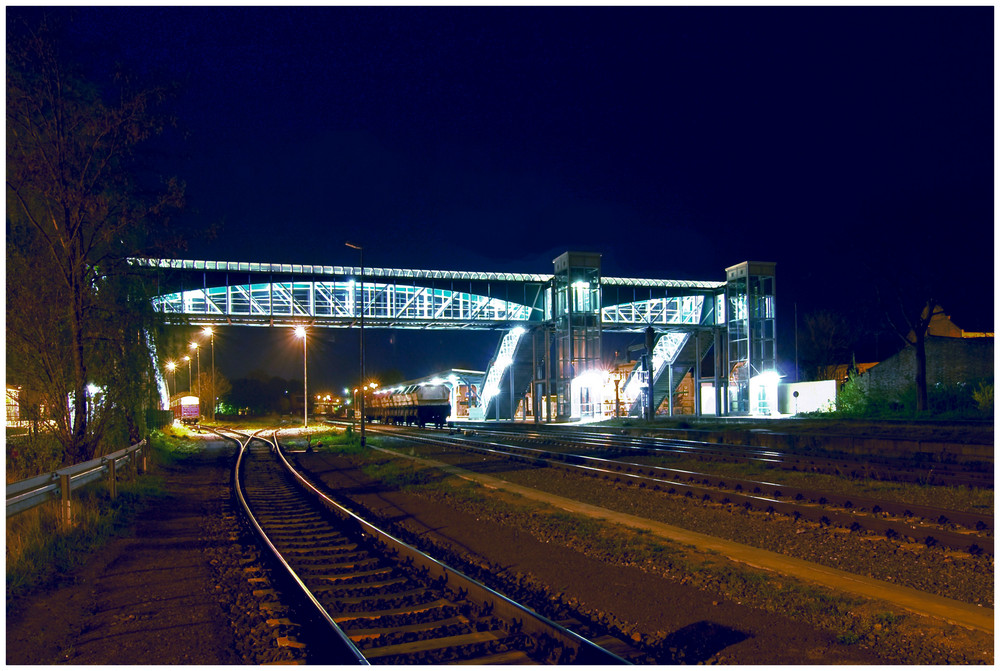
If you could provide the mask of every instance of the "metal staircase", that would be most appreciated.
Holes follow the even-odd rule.
[[[531,382],[531,362],[530,345],[523,348],[525,329],[521,327],[516,327],[504,335],[488,368],[480,398],[480,407],[483,412],[483,419],[513,419],[517,406]],[[513,389],[513,404],[510,396]]]
[[[687,373],[693,369],[698,361],[704,359],[713,343],[712,338],[701,338],[700,343],[700,351],[696,351],[696,339],[691,337],[691,332],[676,333],[670,332],[659,335],[653,350],[653,392],[654,407],[658,409],[670,392],[676,390]],[[626,383],[626,389],[633,385],[635,399],[628,413],[633,416],[641,416],[642,412],[640,405],[642,401],[641,395],[637,393],[642,373],[641,362],[637,362]],[[671,376],[667,368],[672,369],[673,390],[669,389]]]

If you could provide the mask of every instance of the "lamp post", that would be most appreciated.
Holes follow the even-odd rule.
[[[354,409],[353,413],[356,418],[358,415],[358,407],[359,409],[357,395],[359,390],[358,388],[353,388]]]
[[[191,341],[188,346],[195,352],[197,360],[197,365],[196,369],[198,382],[197,387],[195,394],[199,397],[199,404],[201,403],[200,396],[201,398],[200,381],[200,351],[198,343]]]
[[[177,365],[172,361],[167,361],[165,365],[167,370],[170,374],[170,383],[168,383],[168,397],[172,396],[171,391],[171,386],[173,386],[176,392],[174,372]]]
[[[191,367],[191,357],[187,355],[182,358],[188,362],[189,374],[189,378],[188,391],[190,395],[191,389],[192,380]]]
[[[215,421],[216,403],[217,405],[216,393],[215,370],[214,345],[214,330],[211,326],[203,328],[203,334],[209,336],[211,345],[211,365],[212,369],[211,390],[212,401],[211,410],[211,417],[213,422]]]
[[[304,368],[303,395],[304,408],[303,412],[304,422],[304,428],[308,428],[308,404],[307,381],[307,333],[305,328],[298,325],[295,329],[295,336],[302,338],[303,346],[303,364]]]
[[[359,251],[359,256],[360,270],[359,274],[360,294],[360,315],[359,319],[360,337],[360,379],[362,387],[364,386],[365,372],[364,325],[364,314],[365,310],[364,299],[364,286],[363,277],[364,273],[363,254],[363,247],[350,242],[345,242],[346,246]],[[366,445],[365,432],[365,395],[362,390],[360,409],[360,420],[361,424],[360,439],[360,444],[362,447]]]

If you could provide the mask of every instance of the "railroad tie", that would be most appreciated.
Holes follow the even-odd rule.
[[[488,642],[501,641],[508,637],[506,632],[484,631],[436,639],[430,639],[386,646],[379,648],[367,648],[364,654],[367,659],[373,659],[393,655],[407,655],[415,653]]]

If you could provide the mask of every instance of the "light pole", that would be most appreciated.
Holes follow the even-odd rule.
[[[217,400],[216,395],[215,368],[214,349],[214,331],[212,327],[205,327],[203,330],[203,334],[209,336],[211,345],[211,365],[212,369],[211,392],[212,397],[211,416],[213,423],[215,420],[215,412]]]
[[[358,403],[357,396],[359,389],[355,387],[353,391],[354,405],[354,416],[357,417],[358,415],[358,407],[359,409]]]
[[[174,373],[176,365],[173,361],[167,361],[166,364],[166,368],[170,374],[170,383],[168,383],[168,397],[172,396],[170,387],[173,386],[176,394],[176,389]]]
[[[359,319],[360,337],[360,383],[363,389],[365,377],[364,321],[364,314],[365,310],[364,299],[364,280],[363,247],[350,242],[345,242],[346,246],[358,250],[360,267],[359,277],[360,291],[360,315]],[[366,445],[365,432],[365,395],[362,389],[360,409],[360,420],[361,424],[360,439],[360,444],[362,447]]]
[[[196,394],[199,398],[199,404],[201,403],[200,396],[201,398],[200,381],[200,351],[198,343],[192,341],[189,344],[190,349],[194,350],[196,354],[197,362],[197,366],[196,370],[198,379]]]
[[[189,380],[188,389],[189,395],[191,392],[192,381],[191,366],[191,356],[186,355],[182,358],[188,362],[189,374]]]
[[[304,423],[304,428],[308,428],[308,404],[307,381],[307,333],[305,328],[301,326],[295,326],[295,336],[302,338],[303,346],[303,360],[304,370],[303,391],[304,411],[303,409]]]

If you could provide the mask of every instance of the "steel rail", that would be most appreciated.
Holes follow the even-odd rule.
[[[493,612],[509,621],[517,620],[525,633],[551,635],[577,651],[572,664],[629,664],[626,660],[610,652],[553,621],[510,599],[502,594],[466,575],[448,566],[372,524],[357,514],[331,498],[296,469],[288,460],[283,449],[278,448],[277,452],[287,471],[328,509],[339,516],[353,521],[367,534],[394,550],[399,556],[411,561],[416,566],[426,569],[429,575],[467,593],[471,598],[491,604]]]
[[[536,426],[534,435],[544,439],[553,434],[580,436],[614,441],[625,446],[648,447],[651,443],[659,449],[699,454],[711,458],[712,453],[717,451],[724,458],[736,457],[778,464],[803,465],[809,468],[822,467],[838,470],[850,470],[857,471],[857,467],[863,467],[871,474],[887,476],[880,478],[916,482],[928,479],[936,479],[941,484],[993,487],[993,470],[961,468],[961,464],[952,464],[929,462],[930,470],[917,469],[894,463],[892,459],[877,459],[863,463],[833,456],[814,456],[779,450],[770,447],[695,440],[652,435],[620,435],[608,430],[580,429],[571,428],[567,431],[542,430],[542,426]],[[763,435],[793,435],[761,430],[754,432]],[[486,427],[476,427],[482,431],[497,432]],[[850,435],[840,438],[851,439]]]
[[[793,499],[801,503],[806,500],[830,507],[850,509],[903,517],[918,517],[941,524],[951,523],[981,532],[994,530],[994,515],[949,509],[932,506],[879,499],[804,488],[797,486],[701,472],[576,453],[555,452],[517,445],[512,448],[537,451],[540,456],[553,458],[559,460],[588,459],[628,473],[632,469],[658,472],[716,489],[732,490],[736,493],[747,491],[757,494],[768,492],[776,499]],[[621,447],[620,443],[589,439],[583,445],[600,449],[615,449]],[[643,456],[656,456],[662,450],[657,447],[636,447],[625,445],[626,449],[649,453]],[[562,442],[572,448],[580,447],[580,441],[571,442],[567,439]],[[512,432],[487,432],[496,434],[516,436],[520,441],[520,434]]]
[[[233,485],[234,493],[245,517],[251,526],[263,546],[283,569],[290,580],[297,588],[299,597],[305,601],[348,654],[358,665],[369,665],[368,661],[320,603],[278,550],[257,521],[244,495],[240,476],[242,463],[248,444],[255,439],[263,441],[276,449],[277,441],[275,436],[273,444],[257,435],[260,431],[250,435],[228,430],[246,439],[237,439],[213,429],[214,432],[226,439],[234,440],[240,446],[233,472]]]
[[[521,442],[539,442],[543,444],[572,441],[573,445],[597,444],[602,447],[619,447],[623,449],[646,450],[692,456],[699,459],[743,460],[781,469],[802,472],[818,472],[831,471],[836,474],[848,473],[853,476],[890,481],[919,482],[929,480],[928,484],[993,488],[993,473],[956,469],[944,464],[933,464],[929,471],[901,468],[890,463],[866,463],[832,457],[801,455],[772,448],[652,436],[621,436],[609,432],[573,430],[567,432],[543,431],[514,431],[488,428],[476,425],[475,431],[496,435],[514,435]]]
[[[994,554],[994,541],[992,537],[975,536],[938,528],[921,527],[906,521],[887,519],[802,504],[765,496],[726,491],[638,474],[624,473],[596,466],[578,464],[544,455],[543,451],[532,448],[517,447],[485,441],[456,440],[439,437],[418,436],[407,433],[405,438],[422,442],[494,454],[507,459],[539,461],[551,466],[584,472],[602,477],[624,477],[636,482],[647,482],[662,488],[667,488],[667,493],[695,497],[707,502],[734,503],[765,512],[777,512],[825,524],[838,524],[847,528],[864,528],[890,536],[904,536],[930,544],[938,542],[949,547],[972,552],[979,551]],[[578,455],[566,455],[575,458],[602,461],[606,460]],[[507,451],[512,449],[539,454],[518,454]],[[380,429],[370,429],[390,435],[394,433]]]

